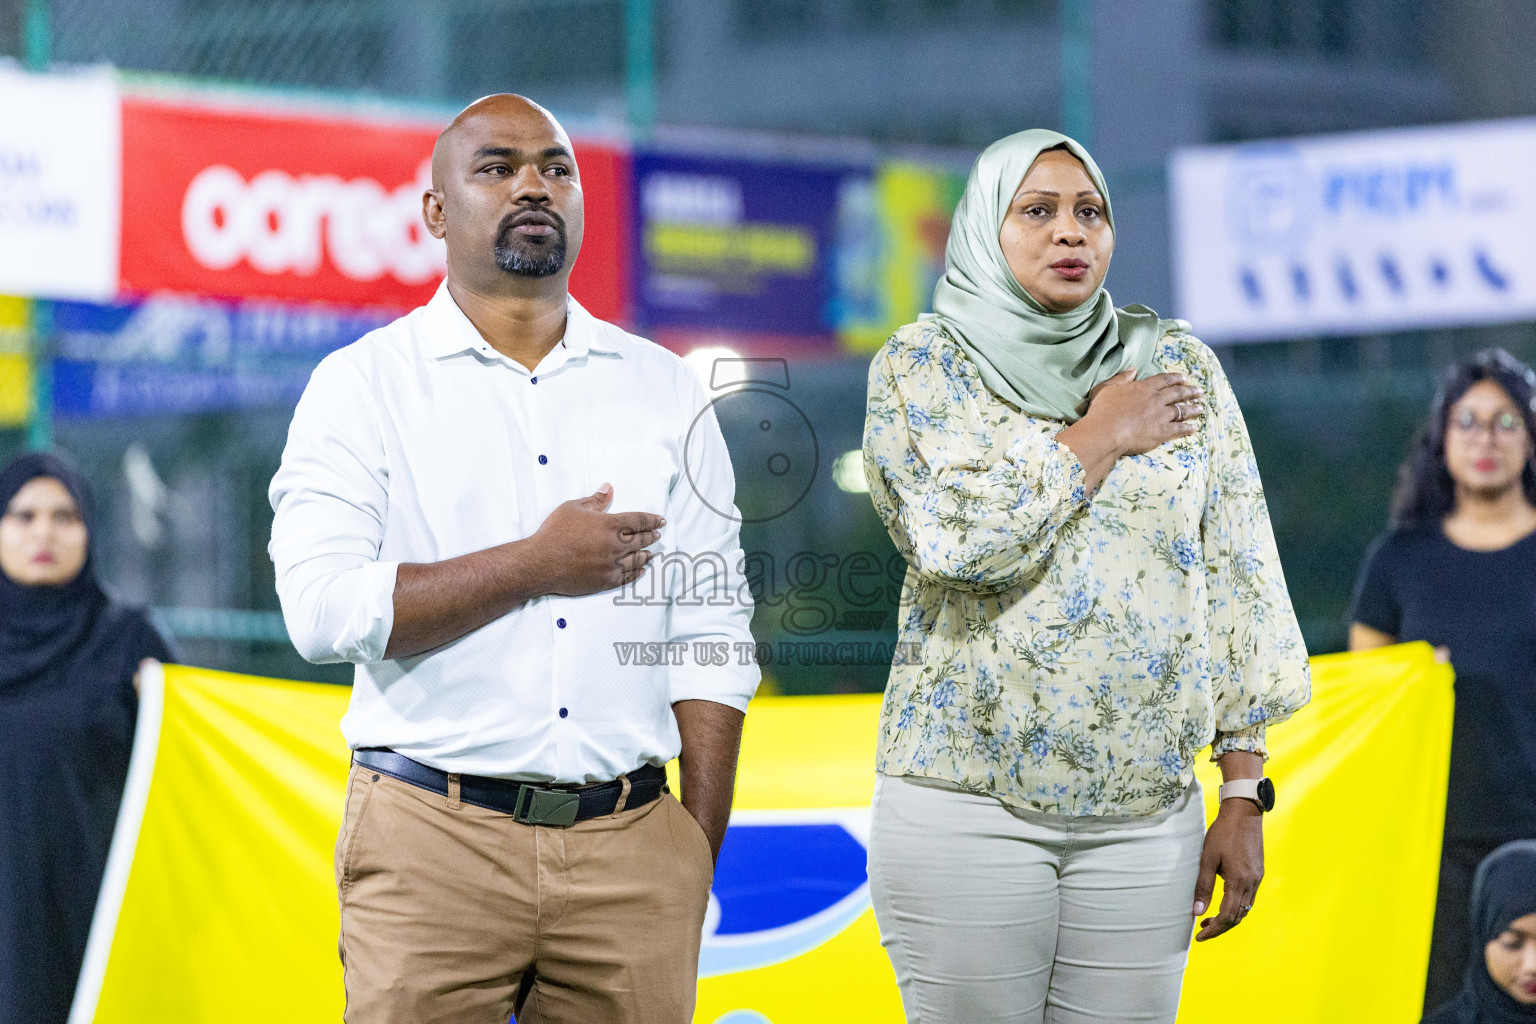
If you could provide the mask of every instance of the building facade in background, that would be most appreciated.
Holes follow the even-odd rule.
[[[1176,314],[1167,160],[1175,150],[1196,145],[1536,114],[1536,72],[1523,49],[1536,34],[1536,5],[1519,0],[423,0],[0,0],[0,55],[42,40],[55,65],[114,64],[137,97],[176,94],[190,78],[205,102],[230,83],[274,111],[345,107],[348,117],[414,122],[420,148],[456,108],[487,91],[520,90],[551,106],[580,138],[633,140],[634,163],[586,166],[624,205],[605,214],[634,224],[633,253],[620,254],[612,313],[681,350],[715,342],[776,348],[790,356],[791,399],[815,425],[826,465],[857,447],[864,362],[892,325],[925,309],[967,159],[989,141],[1026,126],[1056,127],[1081,136],[1104,168],[1116,202],[1118,241],[1109,287],[1115,298]],[[310,200],[393,209],[394,191],[419,187],[417,156],[372,175],[359,165],[300,167],[293,152],[256,140],[237,167],[212,159],[177,168],[155,159],[150,120],[184,117],[142,102],[124,132],[124,174],[173,174],[168,190],[205,199],[200,223],[135,202],[123,222],[148,240],[179,223],[187,245],[129,246],[115,272],[135,293],[102,306],[62,305],[50,312],[64,372],[54,387],[64,404],[116,403],[102,415],[60,422],[59,440],[79,453],[108,502],[105,561],[127,596],[161,605],[272,612],[263,488],[281,448],[286,411],[309,355],[366,328],[367,313],[306,314],[230,300],[263,265],[290,283],[315,274],[336,286],[332,299],[422,288],[436,253],[405,226],[391,245],[330,248],[296,236],[264,247],[230,229],[227,213],[258,209],[276,188],[297,209]],[[1440,364],[1491,342],[1529,358],[1536,346],[1529,324],[1496,327],[1318,337],[1222,348],[1253,432],[1289,580],[1313,650],[1340,646],[1349,581],[1361,547],[1379,530],[1393,471]],[[890,552],[864,496],[841,489],[824,472],[797,511],[756,529],[755,544],[786,559],[801,553]],[[278,653],[259,617],[217,619],[192,659],[279,674],[311,671]],[[102,367],[130,343],[153,347],[179,338],[172,389]],[[869,688],[884,678],[876,665],[853,671],[784,673],[786,689]],[[25,344],[14,330],[0,348],[0,388],[15,406],[28,381]],[[829,635],[878,628],[831,605]],[[199,305],[155,298],[160,288],[218,293]],[[267,397],[246,407],[217,400],[224,388]],[[795,362],[803,338],[818,340],[814,369]],[[199,125],[156,125],[175,139],[195,138]],[[22,441],[0,421],[0,451]]]
[[[1520,42],[1536,35],[1536,7],[1518,0],[602,0],[428,0],[408,5],[372,0],[51,0],[54,59],[269,86],[369,94],[444,110],[491,91],[513,89],[533,95],[575,124],[620,124],[626,119],[627,19],[648,12],[653,31],[655,112],[661,128],[783,133],[974,150],[1011,131],[1036,125],[1083,132],[1116,192],[1123,234],[1112,284],[1117,295],[1169,308],[1165,161],[1175,147],[1191,144],[1536,113],[1536,78]],[[13,0],[0,29],[19,54],[22,3]],[[1088,64],[1062,58],[1087,50]]]

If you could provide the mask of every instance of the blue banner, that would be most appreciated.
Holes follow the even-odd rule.
[[[641,329],[678,328],[832,338],[839,326],[838,251],[840,239],[853,234],[868,220],[870,169],[649,153],[635,155],[635,219],[639,237],[635,252],[636,313]]]
[[[309,305],[299,306],[262,302],[231,303],[157,295],[139,302],[109,305],[63,302],[55,306],[54,404],[57,415],[70,418],[197,413],[290,405],[300,396],[314,367],[325,355],[395,318],[393,314]]]

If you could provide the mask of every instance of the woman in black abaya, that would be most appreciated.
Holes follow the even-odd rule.
[[[28,453],[0,471],[0,1022],[63,1024],[68,1015],[127,772],[137,706],[135,675],[142,659],[170,660],[168,646],[141,611],[121,607],[108,600],[96,578],[90,548],[90,498],[84,479],[71,464],[56,456]]]
[[[1450,1001],[1424,1019],[1424,1024],[1536,1024],[1536,840],[1507,843],[1490,854],[1478,867],[1472,891],[1470,922],[1474,950],[1460,992]]]

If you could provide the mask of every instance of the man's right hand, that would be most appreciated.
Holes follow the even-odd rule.
[[[543,592],[565,596],[581,596],[624,586],[641,576],[655,553],[645,549],[658,540],[665,518],[644,512],[607,513],[614,491],[606,482],[594,494],[562,503],[553,510],[528,540],[547,582]]]
[[[396,572],[393,627],[384,653],[386,658],[412,657],[444,645],[488,623],[520,605],[544,595],[579,596],[617,588],[640,577],[653,555],[644,548],[656,541],[665,519],[649,513],[607,513],[613,489],[605,483],[595,494],[559,504],[534,533],[523,539],[433,563],[401,563]]]
[[[1082,420],[1102,429],[1116,440],[1122,455],[1144,454],[1168,441],[1195,433],[1197,420],[1205,414],[1200,401],[1204,391],[1180,373],[1161,373],[1143,380],[1135,380],[1135,370],[1127,370],[1102,383],[1091,392],[1089,409]]]

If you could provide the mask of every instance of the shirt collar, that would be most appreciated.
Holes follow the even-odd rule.
[[[469,351],[479,351],[494,356],[498,355],[459,307],[444,280],[425,307],[426,321],[425,343],[432,357],[441,358]],[[585,356],[589,351],[623,356],[621,348],[610,339],[603,323],[594,317],[572,297],[567,295],[567,329],[561,343],[569,350],[570,358]]]

